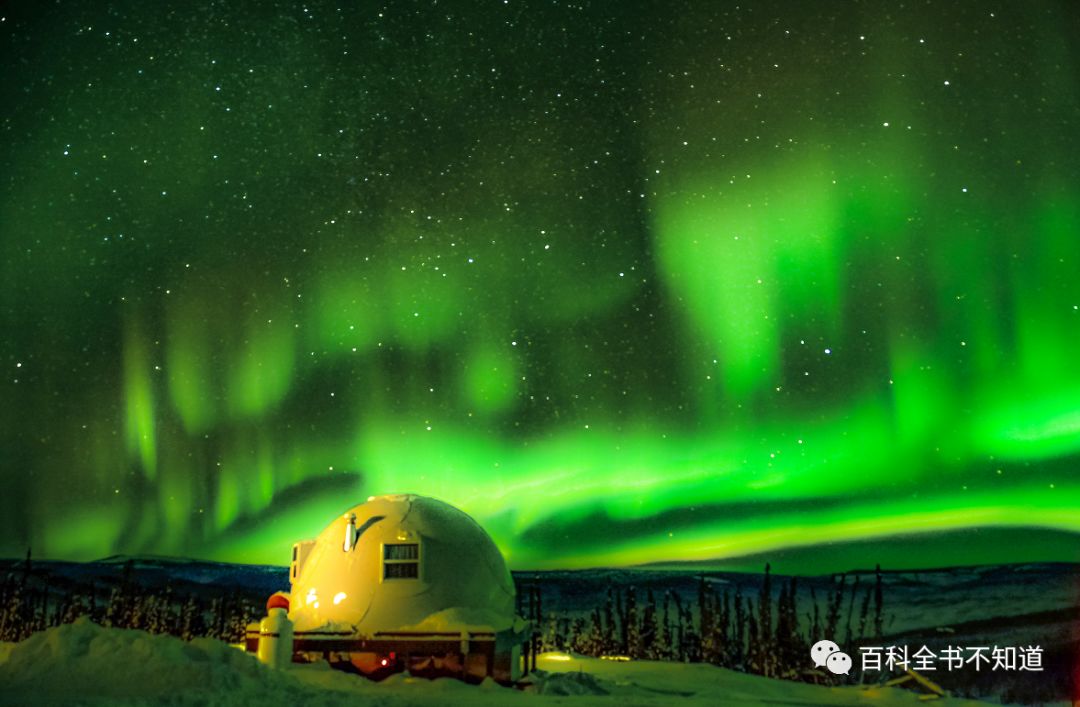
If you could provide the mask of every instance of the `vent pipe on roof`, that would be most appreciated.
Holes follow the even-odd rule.
[[[343,550],[347,552],[351,551],[354,546],[356,531],[356,515],[352,513],[348,513],[345,517],[347,522],[345,532],[345,537],[343,546]]]

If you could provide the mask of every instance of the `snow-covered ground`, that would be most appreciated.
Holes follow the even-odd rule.
[[[390,707],[452,705],[491,707],[506,705],[609,705],[613,707],[685,705],[877,705],[883,707],[921,704],[918,694],[897,689],[849,687],[830,688],[762,678],[699,664],[609,661],[552,654],[542,656],[532,686],[522,691],[487,682],[475,687],[452,679],[424,680],[398,674],[380,683],[332,670],[324,665],[296,666],[284,671],[269,670],[251,656],[216,640],[200,639],[187,643],[173,637],[122,629],[103,628],[86,620],[41,632],[18,644],[0,644],[0,705],[171,705],[175,706],[304,705],[338,707],[345,704]],[[952,706],[986,704],[962,700],[943,700],[935,703]]]

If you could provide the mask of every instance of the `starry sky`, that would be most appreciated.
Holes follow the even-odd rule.
[[[2,185],[0,189],[0,554],[82,559],[137,552],[285,565],[291,546],[370,494],[412,491],[461,506],[489,529],[514,569],[781,558],[797,571],[1080,558],[1080,43],[1077,5],[1067,2],[522,2],[16,2],[2,10]]]

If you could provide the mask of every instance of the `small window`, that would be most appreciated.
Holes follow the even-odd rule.
[[[418,578],[418,563],[412,562],[403,562],[399,563],[389,563],[385,565],[385,579],[407,579]]]
[[[384,546],[384,559],[389,560],[418,560],[418,544],[388,544]]]
[[[419,545],[415,543],[402,543],[400,544],[385,544],[383,553],[384,558],[384,579],[415,579],[419,577]]]

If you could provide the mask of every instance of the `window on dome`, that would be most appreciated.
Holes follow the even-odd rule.
[[[415,579],[419,577],[419,545],[415,543],[400,543],[396,544],[385,544],[383,552],[384,579]]]

